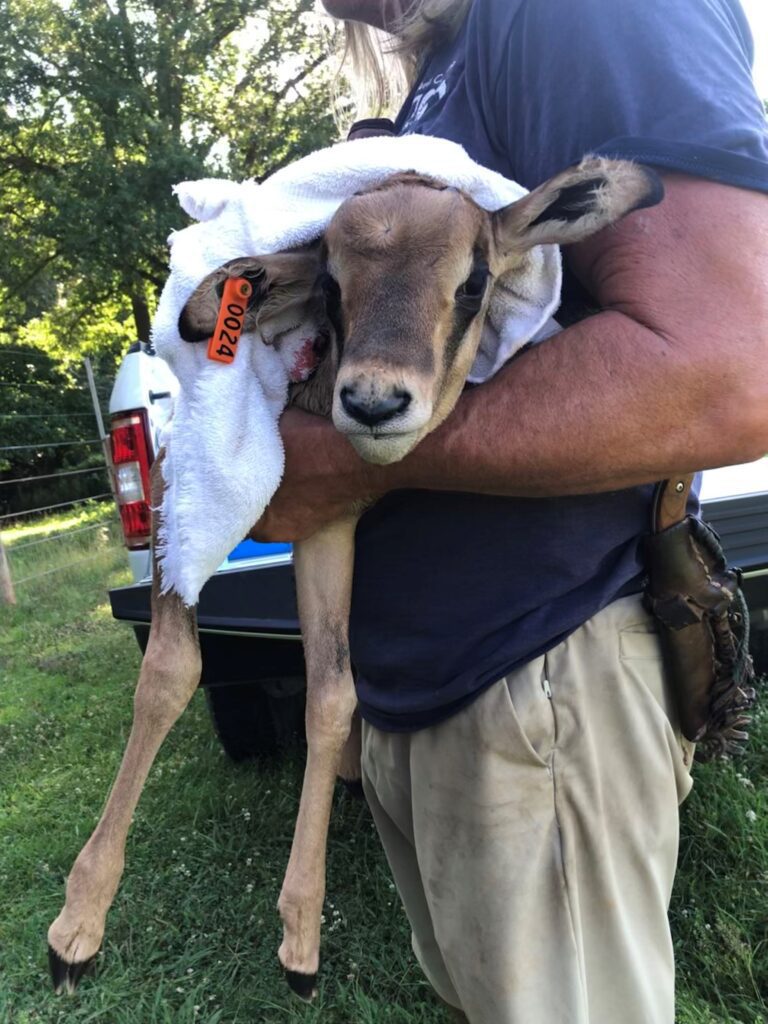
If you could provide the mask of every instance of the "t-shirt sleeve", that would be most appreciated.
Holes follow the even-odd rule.
[[[625,158],[746,188],[768,191],[768,140],[764,110],[751,78],[752,40],[739,0],[531,0],[523,0],[510,18],[509,0],[475,0],[467,49],[467,75],[492,142],[509,162],[510,175],[530,188],[590,153]]]

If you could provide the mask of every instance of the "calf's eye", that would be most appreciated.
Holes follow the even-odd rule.
[[[327,299],[336,300],[340,298],[340,288],[338,283],[334,277],[327,271],[322,271],[319,276],[318,282],[321,289]]]
[[[319,277],[319,285],[323,293],[327,317],[334,331],[337,347],[340,353],[343,345],[344,335],[341,308],[341,290],[339,284],[329,272],[323,270]]]
[[[490,272],[486,259],[476,256],[471,273],[464,283],[456,290],[456,301],[463,304],[471,304],[479,306],[485,293]]]

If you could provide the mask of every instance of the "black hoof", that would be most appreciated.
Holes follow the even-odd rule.
[[[311,974],[306,974],[286,969],[284,973],[287,981],[294,993],[307,1002],[311,1001],[317,993],[317,973]]]
[[[361,779],[354,779],[350,780],[342,778],[341,780],[348,794],[353,798],[357,800],[365,800],[363,784]]]
[[[94,961],[93,957],[85,961],[67,964],[49,944],[48,952],[49,967],[54,989],[57,994],[65,990],[70,994],[74,992],[83,976],[88,972]]]

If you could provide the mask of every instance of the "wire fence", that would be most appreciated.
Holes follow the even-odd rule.
[[[21,414],[15,413],[0,413],[0,420],[39,420],[66,419],[68,420],[86,418],[93,419],[93,412],[83,413],[74,412],[60,413],[47,413]]]
[[[43,571],[24,576],[13,581],[14,587],[66,570],[71,570],[87,563],[103,558],[104,554],[113,552],[116,546],[114,545],[109,548],[106,548],[93,555],[78,559],[72,562]]]
[[[81,445],[87,445],[102,444],[101,438],[83,440],[79,439],[74,439],[65,441],[27,444],[11,446],[0,446],[0,451],[41,450],[70,446]]]
[[[109,393],[109,382],[94,377],[90,363],[86,359],[83,376],[76,374],[77,383],[68,383],[64,393],[81,392],[80,403],[91,401],[92,410],[16,412],[0,412],[0,466],[11,467],[13,475],[0,481],[0,495],[6,508],[0,518],[0,552],[0,602],[15,603],[15,588],[93,563],[122,547],[122,535],[115,527],[120,521],[112,501],[114,491],[107,439],[104,433],[102,410]],[[96,515],[97,519],[69,529],[52,526],[52,532],[36,537],[37,526],[43,529],[41,517],[66,510],[79,515]],[[21,392],[38,390],[37,407],[57,392],[52,383],[32,380],[11,382],[0,380],[0,387]],[[64,467],[49,471],[45,461],[51,451],[62,452],[68,449],[83,451],[80,462],[97,460],[94,464],[72,468],[65,467],[68,456],[50,456],[65,460]],[[27,421],[40,440],[26,441],[18,428],[12,436],[23,443],[4,444],[7,429],[18,420]],[[0,355],[28,356],[25,366],[35,371],[34,353],[0,347]],[[96,425],[96,436],[72,436],[87,427],[88,420]],[[22,497],[27,491],[39,499],[26,505]],[[97,482],[100,476],[108,481],[108,489]],[[47,490],[53,500],[40,502]],[[0,376],[5,376],[6,364],[0,364]],[[0,406],[6,405],[6,398],[0,393]],[[86,484],[91,475],[95,486]]]
[[[112,492],[108,491],[103,493],[63,502],[17,512],[8,513],[0,516],[0,520],[7,520],[11,519],[19,521],[24,517],[57,509],[86,503],[90,501],[102,500],[106,498],[112,497]]]
[[[50,394],[55,389],[55,385],[51,382],[47,382],[31,380],[23,381],[0,381],[0,388],[10,389],[14,389],[18,391],[31,391],[37,389]],[[67,387],[67,392],[88,392],[87,384],[74,384]]]
[[[76,535],[102,528],[112,522],[119,522],[115,517],[110,517],[96,523],[64,532],[48,536],[35,540],[14,545],[13,550],[14,554],[31,547],[66,538],[70,538]]]
[[[31,482],[38,482],[50,479],[55,479],[81,475],[96,472],[102,472],[106,470],[106,466],[99,465],[82,469],[68,470],[62,470],[54,473],[12,478],[7,480],[0,480],[0,486]]]

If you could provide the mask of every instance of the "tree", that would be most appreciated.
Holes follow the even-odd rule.
[[[88,325],[100,322],[105,310],[127,325],[130,312],[137,337],[147,340],[151,309],[166,274],[166,235],[183,220],[170,188],[177,181],[211,175],[263,178],[278,167],[328,142],[334,134],[328,94],[329,71],[325,43],[313,19],[310,0],[0,0],[0,225],[5,243],[0,254],[0,330],[15,331],[32,318],[44,316],[50,335],[71,346]]]
[[[122,353],[136,337],[147,341],[152,308],[166,276],[167,236],[185,220],[170,190],[177,181],[214,175],[262,179],[277,168],[329,142],[334,135],[329,83],[334,70],[310,0],[0,0],[0,397],[0,478],[46,477],[0,488],[0,513],[93,493],[94,479],[86,472],[99,461],[89,397],[84,387],[81,357],[90,354],[106,392]],[[77,474],[59,479],[54,474],[71,469]]]

